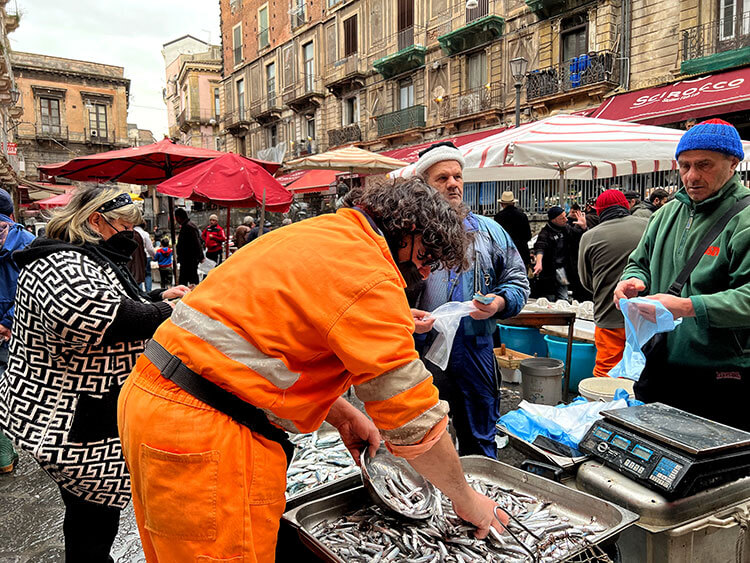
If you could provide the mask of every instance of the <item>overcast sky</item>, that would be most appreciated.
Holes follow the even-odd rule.
[[[167,131],[167,113],[162,98],[162,89],[165,84],[165,72],[161,49],[163,44],[187,34],[219,45],[219,0],[12,0],[5,6],[8,12],[14,11],[16,4],[21,15],[20,27],[9,35],[11,48],[15,50],[111,64],[124,67],[125,77],[131,79],[128,123],[136,123],[141,129],[150,129],[158,141]]]

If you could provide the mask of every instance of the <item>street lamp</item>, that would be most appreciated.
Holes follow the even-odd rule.
[[[516,98],[515,113],[515,124],[517,128],[520,124],[520,102],[522,81],[527,72],[528,61],[522,57],[518,57],[511,60],[510,61],[511,74],[515,80]]]

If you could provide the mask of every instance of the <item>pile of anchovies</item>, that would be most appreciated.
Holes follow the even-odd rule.
[[[428,520],[407,522],[375,506],[363,508],[334,520],[322,520],[309,530],[312,535],[348,563],[362,562],[373,563],[407,562],[412,563],[456,563],[505,561],[515,563],[530,562],[549,563],[560,560],[589,545],[589,537],[606,530],[593,519],[585,525],[571,523],[568,517],[555,514],[551,509],[551,504],[533,496],[471,477],[468,482],[478,491],[492,498],[506,511],[515,517],[502,534],[493,529],[485,540],[477,540],[473,535],[475,528],[456,516],[449,499],[437,491],[440,500],[436,506],[436,513]]]
[[[287,471],[287,497],[301,493],[313,487],[358,473],[359,469],[337,433],[331,432],[320,436],[317,431],[309,434],[293,435],[290,439],[296,446],[294,458]]]
[[[383,495],[388,502],[399,508],[401,513],[407,514],[417,518],[423,517],[427,517],[432,510],[432,505],[431,500],[419,486],[410,488],[401,478],[398,473],[395,479],[389,475],[384,475],[384,480],[387,490],[387,494]]]

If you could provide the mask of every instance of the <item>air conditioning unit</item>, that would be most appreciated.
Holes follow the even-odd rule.
[[[90,132],[90,136],[92,137],[96,137],[98,136],[98,132],[97,130],[93,130]]]

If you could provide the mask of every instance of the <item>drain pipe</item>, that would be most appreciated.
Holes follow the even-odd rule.
[[[629,90],[630,78],[630,54],[631,32],[631,0],[622,0],[622,48],[620,60],[620,84],[625,91]]]

